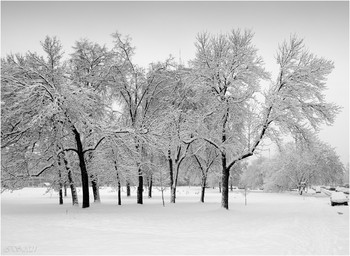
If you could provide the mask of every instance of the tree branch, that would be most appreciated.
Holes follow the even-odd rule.
[[[266,116],[265,122],[259,136],[251,149],[247,152],[243,154],[239,157],[232,161],[228,166],[228,170],[230,170],[230,169],[236,162],[246,158],[252,156],[257,147],[260,143],[267,130],[267,129],[272,122],[274,120],[269,120],[269,117],[271,113],[273,107],[271,105],[268,109]]]
[[[77,153],[78,155],[78,150],[74,148],[66,148],[68,149],[63,149],[58,152],[57,155],[57,156],[64,152],[73,151]]]
[[[188,149],[190,145],[191,144],[187,144],[186,148],[184,153],[179,160],[178,165],[179,167],[181,163],[185,158],[187,154]]]
[[[51,165],[44,167],[41,171],[36,174],[26,175],[27,176],[23,175],[16,176],[14,175],[9,173],[12,177],[13,175],[13,178],[2,180],[4,181],[11,180],[15,180],[19,178],[24,178],[37,177],[41,175],[43,173],[49,169],[54,166],[53,162]]]
[[[222,153],[223,153],[223,150],[218,146],[220,145],[218,145],[214,142],[211,140],[207,138],[203,138],[205,141],[212,145],[216,148]]]
[[[198,155],[193,154],[195,155],[193,155],[201,170],[202,174],[203,176],[204,174],[204,167],[203,169],[202,165],[199,160],[197,156]]]
[[[43,172],[49,169],[54,166],[54,164],[50,164],[52,165],[46,167],[38,173],[34,175],[30,175],[30,177],[36,177],[40,176]]]
[[[216,153],[214,158],[212,158],[212,159],[209,163],[207,167],[207,171],[215,161],[216,159],[216,158],[220,155]]]
[[[84,154],[89,151],[93,151],[96,150],[96,149],[99,145],[105,138],[106,137],[102,137],[97,143],[95,146],[95,147],[84,150],[83,153]]]

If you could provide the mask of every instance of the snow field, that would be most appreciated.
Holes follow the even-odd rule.
[[[220,208],[220,194],[217,189],[207,189],[205,204],[199,202],[200,187],[178,187],[176,204],[169,204],[169,190],[165,191],[166,206],[162,207],[161,194],[157,189],[152,190],[154,195],[151,199],[144,197],[144,205],[136,205],[136,191],[132,189],[132,196],[127,198],[123,191],[122,206],[117,206],[117,194],[113,188],[101,188],[101,204],[92,203],[90,208],[72,207],[70,195],[64,199],[64,205],[58,205],[58,196],[56,192],[45,194],[46,188],[26,188],[12,193],[4,192],[1,196],[2,228],[1,232],[2,254],[15,254],[21,252],[27,254],[67,254],[71,255],[82,254],[120,254],[162,254],[191,254],[196,255],[213,254],[217,255],[270,254],[349,254],[349,208],[345,206],[330,207],[329,197],[309,193],[305,196],[300,196],[295,193],[275,193],[249,192],[247,198],[248,205],[244,206],[244,196],[238,191],[230,192],[230,211]],[[79,199],[81,204],[81,190],[79,190]]]

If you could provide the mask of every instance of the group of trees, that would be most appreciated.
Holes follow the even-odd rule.
[[[329,145],[314,138],[305,143],[305,141],[296,140],[295,142],[289,142],[279,148],[279,152],[271,158],[266,158],[262,157],[252,162],[250,166],[245,170],[241,177],[241,183],[250,188],[263,188],[268,191],[282,191],[299,188],[304,184],[308,186],[313,185],[336,185],[346,183],[349,178],[345,177],[346,171],[334,149]]]
[[[12,189],[21,186],[21,181],[43,175],[49,176],[59,190],[67,184],[72,188],[73,204],[77,204],[75,183],[81,183],[83,195],[82,208],[89,207],[89,187],[91,182],[95,202],[99,201],[98,185],[102,183],[118,186],[120,204],[120,186],[134,184],[137,188],[137,204],[143,204],[144,184],[152,189],[152,182],[169,186],[171,193],[171,202],[175,203],[178,180],[184,167],[199,171],[201,179],[203,201],[209,173],[219,169],[222,189],[222,207],[228,209],[229,178],[234,176],[242,160],[254,154],[265,137],[275,140],[291,133],[306,142],[322,123],[331,124],[339,110],[338,106],[326,102],[323,95],[327,75],[333,70],[333,63],[310,53],[304,48],[303,41],[294,36],[280,45],[276,57],[279,68],[278,76],[274,81],[264,68],[264,64],[252,42],[254,34],[250,31],[233,30],[229,33],[214,35],[207,33],[198,34],[196,42],[196,55],[187,67],[177,64],[171,57],[163,62],[151,63],[146,69],[133,63],[134,50],[129,37],[124,37],[118,33],[112,34],[114,48],[108,49],[85,39],[75,42],[72,55],[64,57],[62,47],[57,37],[46,37],[42,44],[45,56],[29,52],[25,55],[10,55],[1,60],[1,109],[2,187]],[[261,87],[262,81],[268,82],[269,86]],[[80,181],[77,181],[76,171],[80,174]]]

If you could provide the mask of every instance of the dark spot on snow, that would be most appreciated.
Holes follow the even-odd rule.
[[[344,213],[340,212],[336,212],[340,215],[342,215]]]

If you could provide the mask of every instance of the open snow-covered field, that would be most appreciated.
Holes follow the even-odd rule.
[[[155,189],[153,198],[149,199],[145,197],[143,205],[136,205],[135,190],[131,197],[123,197],[123,205],[117,206],[117,193],[111,188],[101,188],[101,204],[92,203],[90,208],[73,207],[69,196],[65,198],[64,205],[58,205],[58,196],[56,192],[45,194],[46,188],[26,188],[18,191],[1,193],[1,254],[114,254],[200,254],[227,254],[231,255],[254,254],[344,254],[349,255],[349,206],[339,206],[331,207],[327,195],[311,194],[300,196],[295,193],[274,193],[250,192],[247,197],[248,203],[245,207],[243,195],[238,191],[230,193],[230,211],[220,208],[220,193],[213,189],[207,189],[205,204],[199,202],[200,188],[178,187],[177,204],[169,204],[169,191],[165,192],[166,206],[162,206],[160,192]]]

